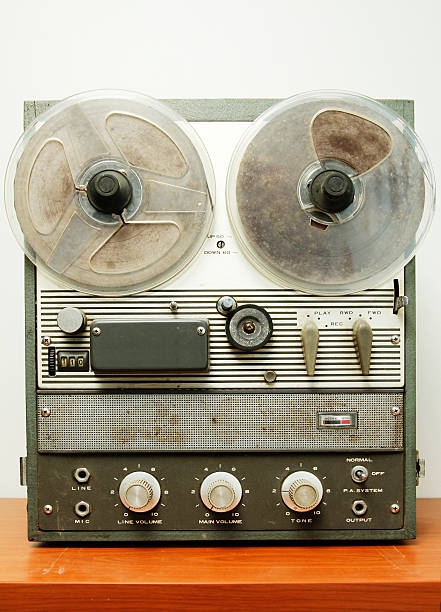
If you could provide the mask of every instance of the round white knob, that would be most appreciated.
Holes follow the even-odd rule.
[[[57,323],[60,329],[64,332],[68,334],[74,334],[84,330],[86,326],[87,322],[86,315],[80,309],[73,307],[66,307],[59,311],[57,318]]]
[[[286,477],[282,484],[281,493],[283,502],[291,509],[300,512],[304,512],[314,509],[320,502],[323,495],[323,489],[322,484],[318,477],[311,473],[306,471],[297,471]]]
[[[140,471],[127,474],[120,483],[119,492],[120,498],[125,507],[136,512],[145,512],[154,508],[159,502],[161,494],[161,489],[159,483],[155,477],[148,473]]]
[[[233,475],[227,472],[214,472],[206,477],[201,484],[200,491],[201,500],[207,508],[216,512],[226,512],[235,508],[240,502],[242,495],[242,488],[238,479]]]

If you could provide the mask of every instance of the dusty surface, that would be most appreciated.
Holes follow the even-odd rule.
[[[301,175],[307,166],[317,160],[311,133],[311,123],[316,114],[332,106],[332,101],[307,103],[287,110],[264,125],[249,144],[242,158],[238,173],[236,191],[237,208],[242,227],[242,236],[257,260],[265,269],[278,276],[286,285],[314,291],[328,287],[339,287],[348,292],[358,285],[357,290],[369,286],[371,279],[400,259],[406,250],[412,250],[415,234],[420,224],[424,205],[424,182],[423,173],[415,153],[401,133],[393,125],[389,125],[393,148],[389,156],[372,170],[363,175],[365,202],[356,217],[345,224],[331,226],[325,232],[310,226],[308,215],[301,209],[297,196],[297,186]],[[379,123],[383,119],[371,112],[369,119]],[[353,106],[339,103],[343,110],[356,111]]]

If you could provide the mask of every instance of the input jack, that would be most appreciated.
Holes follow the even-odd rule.
[[[87,483],[90,477],[90,473],[88,469],[84,467],[78,467],[74,472],[74,477],[76,481],[80,483]]]
[[[352,504],[352,511],[355,515],[360,516],[364,515],[367,511],[368,505],[367,507],[367,503],[363,500],[355,500]]]
[[[80,517],[84,517],[90,514],[90,504],[84,501],[79,501],[75,506],[75,513]]]

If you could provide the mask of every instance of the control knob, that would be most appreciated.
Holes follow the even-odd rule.
[[[311,473],[306,471],[296,471],[285,478],[282,484],[281,493],[283,501],[289,508],[298,512],[304,512],[309,511],[316,507],[321,501],[323,494],[323,489],[322,484],[318,477]]]
[[[125,507],[135,512],[146,512],[153,509],[159,502],[161,494],[161,490],[160,485],[156,478],[148,473],[140,471],[127,474],[120,483],[119,492],[120,498]]]
[[[205,506],[211,510],[217,512],[226,512],[234,509],[240,502],[242,495],[242,488],[238,479],[233,475],[227,472],[214,472],[206,477],[203,481],[200,488],[200,497]]]
[[[83,311],[77,308],[73,307],[66,307],[59,311],[57,318],[57,324],[61,331],[68,334],[73,334],[78,333],[84,330],[86,326],[87,322],[87,318]]]

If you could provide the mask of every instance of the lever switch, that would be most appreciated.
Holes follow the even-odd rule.
[[[306,369],[308,376],[313,376],[315,372],[316,361],[319,341],[319,330],[316,324],[311,319],[304,324],[301,334],[303,353]]]
[[[372,347],[372,337],[373,339],[372,329],[368,322],[363,319],[358,319],[353,326],[353,338],[357,354],[363,375],[369,376]]]

